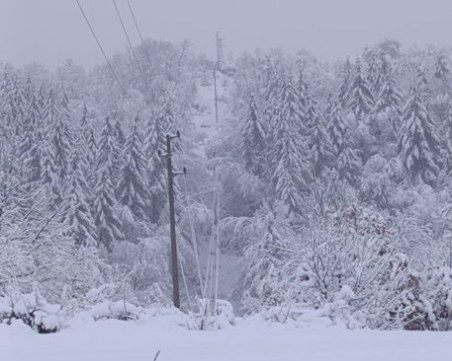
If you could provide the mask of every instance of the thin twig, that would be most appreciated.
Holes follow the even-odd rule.
[[[154,357],[153,361],[157,361],[158,358],[160,353],[160,350],[158,350]]]

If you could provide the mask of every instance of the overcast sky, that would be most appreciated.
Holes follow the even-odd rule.
[[[321,59],[329,61],[349,55],[354,55],[365,46],[388,38],[398,40],[408,46],[428,43],[440,46],[452,46],[452,2],[447,0],[135,0],[130,0],[134,9],[144,37],[178,42],[186,39],[190,40],[196,50],[213,55],[215,31],[219,30],[224,38],[226,54],[238,54],[245,50],[263,49],[280,47],[288,51],[306,49]],[[40,62],[52,68],[62,63],[65,58],[72,58],[76,62],[89,67],[104,60],[87,27],[74,0],[0,0],[0,60],[19,65],[34,61]],[[126,40],[122,31],[111,0],[80,0],[108,55],[126,49]],[[116,0],[121,10],[134,44],[138,44],[138,38],[125,0]]]

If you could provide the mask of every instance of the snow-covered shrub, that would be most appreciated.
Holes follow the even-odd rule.
[[[156,302],[163,303],[167,303],[170,294],[168,289],[169,279],[169,274],[166,243],[162,241],[163,236],[157,235],[157,236],[141,240],[136,243],[125,241],[115,244],[113,250],[109,256],[109,261],[114,267],[112,274],[112,283],[117,285],[117,294],[107,299],[114,301],[124,298],[124,290],[128,294],[126,297],[128,301],[136,301],[142,305],[148,305]]]
[[[225,328],[235,324],[235,317],[231,303],[225,300],[216,299],[213,303],[206,299],[198,299],[199,312],[190,312],[186,325],[188,329],[195,330],[216,330]]]
[[[112,319],[119,320],[127,321],[134,320],[138,320],[140,316],[144,313],[143,309],[136,306],[130,303],[121,301],[117,301],[115,302],[105,302],[94,305],[88,312],[95,321],[100,320]]]
[[[448,331],[451,329],[452,313],[452,270],[448,267],[438,267],[438,268],[426,271],[425,273],[424,288],[426,294],[426,298],[432,303],[433,313],[435,317],[438,329],[441,331]]]
[[[243,308],[249,313],[259,312],[269,310],[270,315],[276,315],[271,310],[285,308],[291,304],[291,293],[292,291],[288,282],[289,278],[289,273],[286,267],[290,265],[291,252],[290,248],[289,235],[290,231],[285,221],[272,211],[264,206],[258,219],[258,226],[261,231],[260,239],[254,244],[249,247],[246,252],[246,256],[249,262],[247,273],[244,280],[242,302]],[[280,320],[279,316],[275,319]]]
[[[10,324],[14,320],[20,320],[39,333],[53,333],[58,331],[65,325],[65,317],[60,306],[47,303],[45,299],[36,291],[30,294],[24,295],[18,292],[12,291],[9,296],[0,299],[0,323]]]

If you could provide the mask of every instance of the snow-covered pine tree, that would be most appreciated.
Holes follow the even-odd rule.
[[[109,117],[106,117],[102,131],[99,146],[97,161],[97,181],[95,189],[94,212],[94,216],[97,228],[97,235],[100,244],[110,251],[111,251],[115,242],[123,239],[123,235],[121,231],[121,223],[117,213],[117,207],[113,183],[114,175],[114,163],[115,145],[114,130]]]
[[[452,170],[452,101],[448,98],[445,112],[442,121],[442,129],[441,133],[442,135],[441,140],[443,144],[443,149],[447,149],[447,159],[445,160],[448,171]]]
[[[148,161],[147,171],[148,170],[149,189],[151,200],[151,221],[154,223],[158,223],[160,219],[160,215],[166,204],[167,198],[167,193],[166,172],[164,164],[158,152],[166,149],[165,141],[168,128],[168,124],[166,124],[166,118],[161,116],[160,112],[154,112],[150,117],[147,124],[147,135],[145,141],[145,154]]]
[[[352,83],[351,83],[347,107],[355,116],[358,121],[363,120],[363,117],[368,114],[373,110],[374,103],[374,99],[371,91],[366,79],[363,76],[361,66],[361,62],[359,58],[356,61],[354,78]]]
[[[273,138],[275,143],[273,149],[272,159],[274,163],[272,178],[273,190],[276,198],[287,206],[291,215],[300,214],[301,210],[302,195],[309,193],[309,184],[311,180],[308,147],[306,138],[301,138],[301,134],[307,134],[303,127],[303,116],[299,101],[297,92],[292,80],[289,76],[285,75],[281,90],[281,111],[277,115]]]
[[[328,131],[330,137],[333,153],[337,159],[336,168],[338,172],[340,179],[345,179],[350,185],[355,186],[358,179],[361,163],[361,161],[354,146],[353,139],[353,129],[349,120],[344,116],[343,111],[338,101],[333,101],[330,108]]]
[[[342,70],[342,77],[341,82],[338,93],[338,97],[341,105],[345,110],[348,105],[350,94],[351,87],[353,79],[353,72],[352,65],[349,58],[347,58]]]
[[[89,188],[84,174],[80,157],[79,150],[73,150],[71,162],[73,168],[71,174],[71,178],[67,198],[66,209],[63,220],[68,226],[67,234],[73,238],[77,246],[84,246],[97,245],[97,229],[94,220],[90,203],[91,202]]]
[[[396,80],[393,73],[391,65],[387,59],[383,56],[382,61],[382,73],[383,73],[380,93],[378,95],[374,109],[375,117],[375,121],[370,124],[370,127],[377,141],[379,147],[385,147],[388,140],[392,142],[397,142],[399,135],[403,100],[403,98],[401,93],[397,86]]]
[[[55,123],[50,125],[50,130],[54,129],[51,142],[53,147],[54,163],[57,173],[63,182],[70,171],[71,147],[72,149],[71,135],[69,126],[70,122],[69,106],[66,94],[63,94],[62,100],[60,106],[59,116],[55,119]]]
[[[312,166],[312,173],[315,178],[321,177],[323,174],[325,169],[330,168],[332,164],[333,156],[330,139],[328,134],[325,128],[323,120],[320,116],[316,116],[314,126],[311,133],[309,141],[310,147],[310,158]]]
[[[264,175],[266,144],[266,136],[260,117],[255,97],[250,90],[247,105],[247,111],[244,125],[242,131],[242,151],[245,168],[254,175],[261,177]]]
[[[56,126],[57,122],[60,117],[60,111],[57,99],[54,90],[51,88],[46,98],[43,94],[41,94],[44,98],[41,100],[44,102],[43,107],[43,114],[45,121],[45,126],[50,128]]]
[[[435,187],[442,161],[440,157],[440,143],[432,120],[428,110],[424,102],[423,93],[418,84],[411,87],[411,94],[404,109],[403,113],[399,144],[399,155],[411,182],[415,184],[421,181]]]
[[[381,90],[382,80],[383,75],[382,68],[381,58],[376,50],[373,50],[370,55],[367,68],[366,77],[367,83],[374,99],[377,97]]]
[[[94,202],[94,216],[99,244],[104,247],[109,251],[112,251],[115,243],[124,239],[121,229],[121,222],[117,214],[117,206],[110,174],[111,174],[111,165],[107,163],[101,163],[99,169],[98,179],[96,187],[96,194]]]
[[[440,54],[437,58],[435,64],[435,70],[434,75],[441,83],[441,90],[443,94],[447,94],[449,91],[449,78],[450,72],[446,57],[442,54]]]
[[[150,197],[147,186],[146,177],[147,163],[143,151],[143,143],[138,131],[138,117],[134,122],[129,135],[126,141],[124,154],[125,158],[120,174],[117,189],[119,200],[123,205],[128,206],[134,216],[139,220],[143,220],[148,219],[148,215],[150,207]]]
[[[40,142],[42,148],[40,150],[40,158],[41,180],[42,184],[48,188],[51,195],[53,199],[52,206],[52,210],[59,205],[63,199],[63,195],[61,185],[61,180],[56,168],[54,160],[54,155],[53,148],[51,144],[49,139],[43,138]]]

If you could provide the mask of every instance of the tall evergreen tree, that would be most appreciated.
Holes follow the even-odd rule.
[[[381,90],[377,98],[374,110],[376,117],[376,124],[372,124],[370,125],[376,128],[377,137],[382,139],[380,143],[387,142],[387,140],[396,141],[399,137],[403,98],[400,91],[397,86],[390,62],[384,58],[382,60],[382,68],[383,74]],[[379,144],[383,147],[386,144]]]
[[[127,139],[125,147],[125,161],[121,171],[118,186],[119,201],[124,205],[128,206],[131,211],[138,220],[143,220],[148,218],[149,205],[149,195],[145,179],[146,173],[146,161],[142,149],[143,145],[138,130],[138,118],[133,125],[130,133]]]
[[[370,56],[368,63],[366,80],[370,90],[374,99],[377,97],[381,90],[382,80],[383,74],[382,70],[381,57],[379,57],[377,51],[373,50]]]
[[[55,124],[50,125],[50,129],[54,129],[52,139],[52,143],[54,155],[54,163],[58,174],[61,179],[64,180],[68,174],[70,170],[69,166],[71,157],[71,135],[69,125],[70,118],[68,107],[68,100],[65,94],[63,96],[60,108],[62,111],[57,118]]]
[[[333,101],[330,108],[328,131],[330,137],[333,153],[337,159],[336,168],[341,179],[345,179],[349,184],[353,186],[355,185],[359,175],[359,170],[361,163],[353,142],[352,126],[350,125],[348,120],[344,115],[340,105],[337,101]]]
[[[145,155],[148,160],[148,164],[147,168],[148,172],[149,188],[151,200],[151,221],[156,224],[160,218],[161,212],[164,208],[167,200],[166,196],[167,189],[165,169],[163,162],[159,154],[159,150],[165,149],[165,139],[168,126],[166,123],[165,118],[158,113],[154,113],[149,119],[147,126],[148,132],[145,142]]]
[[[110,176],[109,164],[103,164],[99,170],[98,180],[96,188],[96,197],[94,201],[94,217],[97,228],[97,236],[100,244],[110,251],[113,249],[115,243],[124,239],[124,237],[121,231],[121,222],[117,214],[117,208],[113,185]]]
[[[300,107],[298,95],[291,79],[287,75],[281,90],[282,111],[278,114],[273,138],[275,142],[273,152],[274,167],[273,168],[272,181],[276,198],[287,206],[291,214],[300,214],[302,195],[309,192],[309,183],[311,178],[310,167],[308,161],[308,152],[306,139],[301,139],[300,134],[304,132],[300,131],[303,124],[303,115]]]
[[[97,245],[97,229],[94,220],[90,203],[89,192],[88,193],[89,186],[86,181],[81,164],[80,156],[78,151],[74,151],[72,156],[73,158],[71,162],[74,168],[71,174],[71,179],[68,194],[68,200],[64,220],[68,226],[67,234],[72,237],[78,246],[82,246]]]
[[[373,96],[366,79],[363,77],[361,67],[361,61],[358,59],[356,62],[354,78],[350,88],[350,95],[348,101],[347,107],[355,116],[357,120],[362,120],[362,117],[368,114],[372,111],[374,103]]]
[[[338,97],[341,105],[345,110],[348,105],[350,94],[351,87],[353,79],[353,72],[352,65],[349,58],[347,58],[342,70],[342,77],[338,95]]]
[[[258,113],[258,109],[254,95],[250,93],[248,102],[247,103],[247,112],[242,132],[242,151],[245,167],[248,171],[258,176],[263,176],[264,174],[266,144],[265,143],[266,135]]]
[[[434,125],[424,101],[421,90],[416,85],[411,88],[411,95],[407,102],[403,113],[401,135],[399,142],[399,154],[403,163],[404,167],[413,183],[418,183],[420,180],[427,184],[434,186],[436,183],[441,164],[440,149],[440,143],[435,131]]]
[[[435,64],[435,70],[434,75],[441,83],[441,89],[444,94],[447,94],[449,91],[449,78],[450,72],[449,67],[447,63],[446,57],[442,54],[440,54],[437,58]]]

